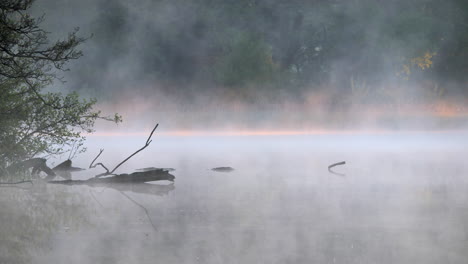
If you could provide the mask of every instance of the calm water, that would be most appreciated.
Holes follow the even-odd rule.
[[[175,168],[176,182],[159,182],[142,186],[102,187],[50,185],[36,181],[33,186],[26,184],[12,188],[0,187],[0,263],[468,263],[468,135],[463,133],[433,134],[411,134],[242,137],[183,137],[155,136],[152,144],[120,168],[118,172],[122,173],[145,167]],[[74,166],[87,167],[101,147],[106,149],[99,160],[110,168],[143,145],[146,137],[91,137],[87,145],[89,151],[73,160]],[[100,168],[73,174],[72,179],[85,179],[102,172]],[[347,161],[346,165],[334,168],[343,176],[329,174],[327,166],[338,161]],[[213,172],[210,168],[231,165],[235,170],[229,173]]]

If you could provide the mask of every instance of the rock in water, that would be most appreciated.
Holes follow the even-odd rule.
[[[72,161],[68,159],[68,160],[65,161],[61,163],[52,169],[54,171],[69,171],[67,172],[79,171],[84,170],[84,169],[76,167],[72,167]]]
[[[234,169],[231,167],[216,167],[211,169],[212,171],[221,172],[232,172]]]

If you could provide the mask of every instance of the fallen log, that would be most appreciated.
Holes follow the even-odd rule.
[[[59,171],[63,172],[67,171],[68,172],[79,171],[84,170],[84,169],[76,167],[72,167],[72,161],[69,159],[67,159],[67,160],[61,163],[53,168],[51,169],[54,171],[59,172]]]
[[[148,171],[152,170],[161,169],[168,171],[175,171],[175,169],[173,168],[164,168],[150,167],[147,167],[143,168],[135,169],[138,171]]]
[[[66,185],[83,184],[89,185],[98,184],[126,183],[142,183],[154,181],[159,181],[163,180],[174,181],[175,177],[167,171],[162,169],[153,170],[140,172],[136,172],[129,174],[119,174],[114,176],[108,177],[95,178],[91,178],[87,180],[68,180],[54,181],[50,181],[47,183],[58,184],[68,184]]]
[[[212,171],[221,172],[230,172],[234,171],[234,168],[230,167],[216,167],[211,169]]]
[[[53,170],[49,168],[46,164],[46,159],[40,158],[33,158],[24,161],[18,162],[6,168],[7,172],[11,174],[13,174],[30,169],[31,167],[32,169],[32,175],[37,174],[42,171],[46,173],[49,177],[52,177],[56,175]]]
[[[125,159],[117,165],[110,171],[109,170],[104,164],[100,163],[95,164],[93,163],[97,160],[104,150],[105,149],[101,149],[99,153],[90,164],[89,168],[94,168],[98,165],[102,166],[106,171],[105,173],[102,173],[95,176],[97,178],[105,176],[114,175],[114,171],[127,161],[133,157],[135,155],[143,150],[147,147],[149,146],[152,141],[151,137],[159,125],[160,124],[156,124],[146,141],[144,146],[139,149]]]

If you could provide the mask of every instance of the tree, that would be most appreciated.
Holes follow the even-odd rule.
[[[102,116],[100,111],[93,110],[96,100],[80,99],[77,93],[65,94],[45,91],[45,88],[57,80],[63,80],[57,73],[68,70],[65,63],[83,56],[81,52],[75,48],[86,40],[77,36],[77,29],[69,34],[67,38],[51,43],[45,30],[39,27],[45,17],[34,18],[27,12],[35,0],[3,0],[0,4],[0,168],[4,168],[11,163],[39,155],[56,154],[63,152],[72,144],[82,144],[84,139],[83,132],[93,132],[92,128],[96,119],[103,119],[117,122],[121,121],[121,117],[117,114],[113,117]]]

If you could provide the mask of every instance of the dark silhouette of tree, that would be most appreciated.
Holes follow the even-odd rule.
[[[80,99],[77,93],[66,94],[47,92],[43,89],[61,78],[57,73],[68,70],[65,63],[79,58],[83,54],[75,48],[86,40],[77,35],[78,28],[72,32],[64,39],[51,43],[48,37],[48,33],[39,26],[45,16],[34,18],[27,12],[35,0],[2,0],[0,4],[0,168],[4,167],[13,162],[33,157],[42,154],[56,154],[65,150],[66,146],[75,143],[81,144],[84,139],[82,132],[91,132],[95,120],[99,118],[119,122],[121,116],[105,117],[98,111],[92,109],[96,101]]]

